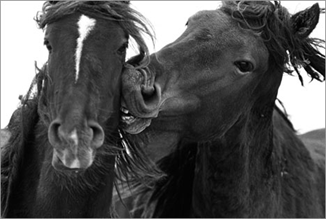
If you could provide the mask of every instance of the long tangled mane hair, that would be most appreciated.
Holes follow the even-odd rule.
[[[8,126],[11,136],[7,144],[1,150],[1,215],[5,217],[7,210],[7,205],[10,193],[15,186],[20,173],[21,166],[24,165],[24,157],[25,151],[36,138],[35,133],[39,136],[47,136],[47,130],[36,127],[38,123],[46,119],[46,102],[44,93],[46,93],[48,83],[50,79],[47,72],[47,64],[46,62],[40,70],[35,63],[36,74],[26,95],[21,98],[21,103],[15,112]],[[141,33],[149,35],[153,41],[154,37],[147,26],[144,17],[138,12],[129,7],[128,3],[124,2],[98,1],[100,2],[70,1],[60,1],[55,3],[51,1],[44,2],[42,14],[38,13],[35,19],[41,29],[45,28],[47,24],[54,22],[66,15],[79,11],[86,14],[118,22],[121,26],[138,44],[140,53],[135,60],[137,60],[138,67],[146,67],[149,62],[149,52]],[[120,137],[116,142],[115,147],[109,145],[108,155],[116,155],[116,164],[115,171],[116,175],[114,183],[116,185],[118,180],[129,183],[134,181],[141,182],[147,185],[163,176],[162,172],[156,168],[156,165],[149,160],[137,144],[132,143],[125,137],[126,133],[119,129]]]
[[[322,48],[325,49],[325,41],[317,38],[310,38],[306,36],[301,36],[295,33],[305,27],[297,26],[293,26],[293,21],[299,19],[303,19],[299,16],[291,16],[287,9],[283,7],[279,1],[270,2],[268,1],[224,1],[222,5],[221,10],[228,14],[235,20],[236,20],[241,28],[250,30],[263,39],[271,57],[272,62],[285,72],[290,74],[295,70],[298,75],[302,85],[303,85],[303,80],[298,69],[303,67],[310,77],[319,81],[325,80],[325,55],[319,52],[318,48]],[[324,9],[320,10],[317,4],[313,5],[316,14],[320,12],[324,13]],[[317,22],[312,25],[314,29],[318,22]],[[324,78],[320,79],[320,74]]]

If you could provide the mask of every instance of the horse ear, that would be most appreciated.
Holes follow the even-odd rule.
[[[319,18],[320,10],[318,2],[311,7],[297,13],[293,15],[290,19],[291,24],[293,33],[297,35],[298,37],[302,39],[308,37],[312,31],[313,31],[317,24],[319,20]]]

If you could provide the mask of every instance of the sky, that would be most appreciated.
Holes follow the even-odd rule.
[[[42,1],[1,1],[1,129],[7,125],[12,114],[19,104],[18,96],[26,93],[35,74],[35,61],[40,68],[46,61],[48,56],[46,48],[43,45],[44,32],[38,28],[34,19],[37,12],[41,10],[43,3]],[[297,76],[289,76],[285,74],[279,91],[278,97],[283,103],[295,128],[300,134],[311,130],[325,127],[325,82],[321,83],[317,81],[310,82],[310,79],[302,69],[302,74],[305,86],[302,87]],[[144,15],[151,23],[156,34],[155,47],[149,42],[148,45],[151,52],[159,51],[161,48],[177,39],[185,29],[187,20],[192,15],[201,10],[214,10],[221,4],[216,1],[131,1],[131,6]],[[316,1],[282,1],[281,4],[287,8],[293,14],[313,5]],[[322,14],[318,25],[311,35],[325,40],[325,14]],[[325,1],[318,1],[321,8],[325,8]],[[127,56],[131,56],[133,52],[129,50]]]

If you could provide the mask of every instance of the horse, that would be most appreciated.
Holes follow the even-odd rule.
[[[40,69],[36,66],[37,72],[26,95],[21,98],[21,104],[13,114],[8,126],[2,133],[10,134],[8,140],[3,142],[1,149],[1,217],[75,217],[106,217],[115,216],[111,206],[112,193],[116,177],[123,178],[127,173],[150,181],[150,175],[140,175],[147,167],[141,154],[123,139],[124,133],[119,127],[120,120],[121,74],[125,67],[126,51],[129,40],[133,39],[139,51],[137,58],[139,67],[145,67],[149,62],[148,49],[143,38],[144,33],[153,39],[154,35],[148,22],[141,14],[130,7],[129,2],[95,1],[46,1],[43,5],[42,11],[36,15],[35,20],[41,30],[45,31],[44,44],[48,50],[48,60]]]
[[[176,40],[150,56],[151,61],[148,67],[140,69],[126,68],[122,74],[122,127],[128,134],[129,141],[138,141],[139,145],[166,175],[150,187],[135,183],[128,192],[125,207],[132,205],[131,216],[138,217],[273,217],[325,217],[325,143],[315,144],[315,148],[300,139],[288,117],[275,104],[279,87],[284,73],[292,74],[296,71],[302,83],[300,71],[302,67],[311,78],[321,81],[325,80],[325,56],[317,49],[325,47],[325,41],[309,37],[319,20],[320,9],[318,4],[292,15],[277,1],[224,1],[219,9],[199,11],[188,19],[186,30]]]

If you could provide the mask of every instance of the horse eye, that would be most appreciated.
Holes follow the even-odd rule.
[[[52,48],[49,41],[45,39],[44,42],[44,44],[50,53],[52,50]]]
[[[247,72],[251,72],[254,68],[253,64],[251,62],[245,61],[238,61],[236,62],[235,63],[236,67],[242,72],[246,73]]]
[[[125,53],[127,48],[128,48],[128,43],[124,43],[117,51],[118,54],[121,55]]]

